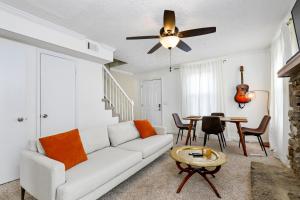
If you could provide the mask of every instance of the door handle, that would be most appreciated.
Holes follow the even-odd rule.
[[[47,118],[49,116],[46,114],[41,115],[42,118]]]
[[[161,104],[158,104],[158,110],[161,111]]]
[[[24,122],[22,121],[27,120],[22,117],[20,117],[18,118],[17,119],[18,122]]]

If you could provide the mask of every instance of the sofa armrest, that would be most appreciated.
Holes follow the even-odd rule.
[[[47,200],[55,200],[57,187],[65,183],[65,167],[63,163],[56,161],[36,152],[28,151],[23,151],[21,155],[20,172],[20,185],[29,193],[33,196],[38,199]]]
[[[154,128],[156,131],[158,135],[163,135],[167,134],[167,132],[165,128],[160,126],[154,126]]]

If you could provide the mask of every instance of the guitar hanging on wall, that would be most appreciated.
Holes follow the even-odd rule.
[[[244,76],[243,78],[244,67],[242,66],[240,66],[241,80],[241,84],[240,84],[236,86],[236,90],[237,90],[234,98],[237,103],[238,103],[239,107],[239,108],[243,109],[245,106],[245,104],[250,102],[251,100],[251,99],[247,94],[249,90],[249,86],[246,84],[244,84]]]

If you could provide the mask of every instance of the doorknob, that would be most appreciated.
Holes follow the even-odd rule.
[[[47,114],[44,114],[40,117],[45,118],[49,117],[48,116]]]
[[[160,109],[157,110],[161,111],[161,104],[158,104],[158,108]]]
[[[18,118],[17,119],[18,122],[23,122],[24,120],[24,118],[22,117],[20,117]]]

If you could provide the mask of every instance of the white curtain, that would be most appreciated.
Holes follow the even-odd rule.
[[[213,60],[201,62],[187,64],[180,66],[182,89],[182,116],[199,115],[209,115],[213,112],[224,112],[224,103],[223,90],[222,83],[223,85],[222,72],[222,68],[223,60],[218,58],[217,60]]]
[[[292,23],[288,24],[284,23],[283,24],[278,35],[271,45],[271,103],[270,107],[271,115],[271,120],[269,138],[270,144],[277,157],[284,163],[288,163],[287,159],[288,149],[288,135],[289,131],[288,112],[289,107],[288,90],[288,79],[278,78],[277,72],[284,66],[287,61],[292,55],[298,51],[297,43],[294,28]]]

